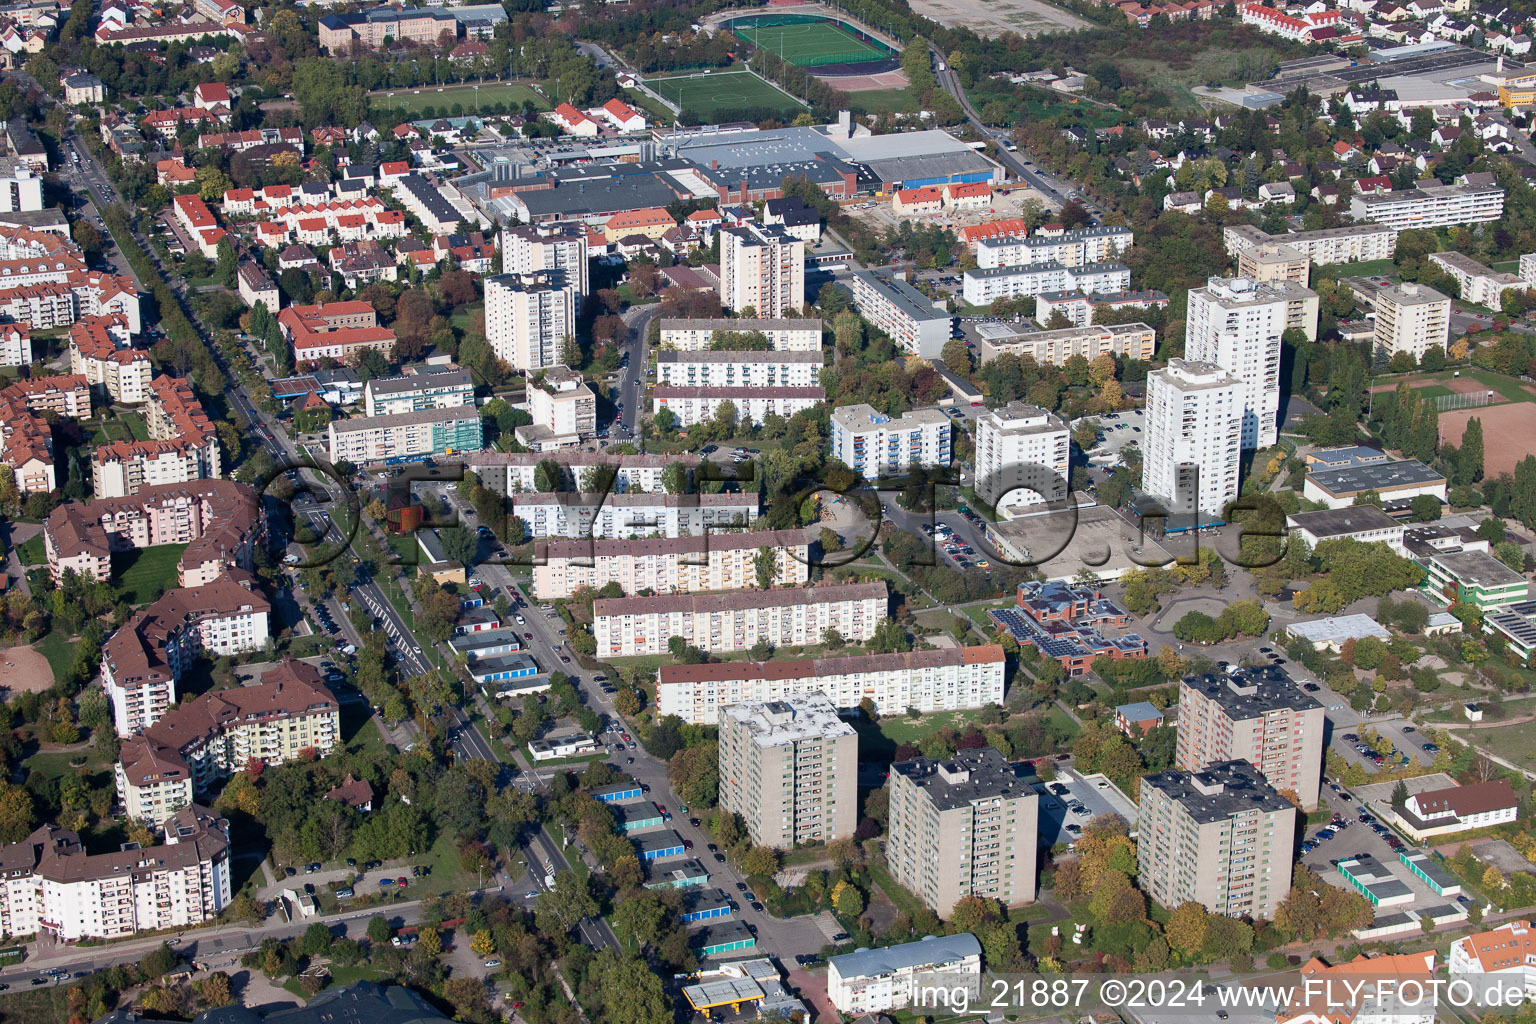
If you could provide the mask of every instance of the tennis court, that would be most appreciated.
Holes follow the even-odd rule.
[[[763,108],[786,112],[797,112],[806,106],[771,84],[746,71],[698,73],[662,78],[646,78],[646,85],[684,110],[691,110],[703,118],[711,118],[716,110],[741,110],[751,108]]]
[[[803,67],[869,62],[890,59],[894,54],[875,43],[858,37],[841,24],[830,20],[791,15],[771,16],[756,18],[741,18],[731,22],[731,30],[739,39],[774,53],[790,63]]]

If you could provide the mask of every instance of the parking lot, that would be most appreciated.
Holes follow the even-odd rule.
[[[1073,431],[1085,420],[1091,419],[1098,422],[1103,440],[1090,451],[1090,460],[1099,464],[1115,465],[1122,450],[1131,447],[1139,447],[1145,435],[1145,417],[1141,408],[1082,418],[1071,423]]]
[[[1047,847],[1063,842],[1072,843],[1087,823],[1105,815],[1117,815],[1127,822],[1131,835],[1135,834],[1138,817],[1136,806],[1102,774],[1082,775],[1069,768],[1062,768],[1053,782],[1040,784],[1036,788],[1041,795],[1038,818],[1040,846]]]
[[[1364,855],[1376,862],[1376,869],[1406,886],[1413,896],[1412,902],[1377,908],[1377,919],[1412,909],[1421,912],[1453,903],[1465,907],[1465,902],[1435,894],[1399,860],[1398,851],[1416,849],[1391,830],[1375,813],[1381,806],[1371,801],[1389,798],[1391,786],[1385,783],[1352,792],[1334,783],[1323,787],[1323,805],[1335,816],[1332,824],[1307,828],[1299,859],[1328,883],[1348,890],[1354,888],[1338,869],[1338,863]],[[1444,776],[1430,776],[1423,780],[1409,780],[1419,788],[1436,788],[1448,783]],[[1370,820],[1361,821],[1362,813]]]

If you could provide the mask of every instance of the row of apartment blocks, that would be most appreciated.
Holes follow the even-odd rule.
[[[664,409],[671,411],[680,426],[685,428],[713,419],[728,402],[740,420],[761,424],[771,414],[787,419],[801,411],[815,407],[826,400],[826,391],[820,386],[793,387],[737,386],[723,387],[684,386],[659,384],[650,390],[653,415]]]
[[[869,640],[888,613],[888,596],[883,581],[699,594],[685,594],[599,599],[593,602],[593,632],[599,652],[609,657],[664,654],[672,637],[680,637],[690,645],[710,653],[746,652],[761,641],[780,648],[821,644],[827,630],[834,630],[846,641],[857,644]]]
[[[654,536],[669,538],[700,535],[729,528],[746,529],[759,515],[759,494],[754,491],[734,491],[711,494],[676,494],[635,492],[607,493],[557,492],[535,493],[518,492],[510,495],[512,511],[533,539],[561,538],[630,539]]]
[[[899,714],[913,707],[922,712],[974,709],[1002,702],[1005,688],[1005,657],[999,645],[771,662],[734,662],[697,665],[665,665],[659,669],[657,704],[660,715],[674,714],[690,724],[717,725],[724,708],[746,702],[784,700],[816,692],[824,694],[839,708],[853,708],[869,697],[879,715]]]
[[[92,453],[91,464],[93,492],[100,498],[127,497],[147,487],[182,484],[221,477],[222,456],[216,430],[186,380],[162,375],[151,380],[143,412],[149,440],[111,442],[97,447]]]
[[[659,330],[659,355],[671,350],[681,353],[695,353],[708,351],[719,332],[756,332],[765,335],[774,352],[789,353],[821,352],[824,323],[818,318],[790,319],[763,317],[751,320],[724,318],[698,319],[661,319]]]
[[[49,571],[57,582],[67,570],[101,582],[109,579],[112,553],[165,544],[186,545],[178,561],[178,586],[195,587],[211,581],[232,567],[251,570],[255,544],[264,527],[255,490],[232,481],[208,479],[189,484],[146,487],[131,496],[62,504],[53,510],[44,524],[43,536]]]
[[[976,244],[977,267],[986,269],[1054,263],[1075,268],[1114,260],[1132,246],[1135,237],[1129,227],[1097,226],[1058,233],[1043,233],[1030,237],[1002,236],[979,239]]]
[[[546,540],[535,543],[533,582],[534,596],[540,600],[565,599],[584,587],[595,591],[610,581],[618,583],[626,595],[633,596],[647,590],[662,594],[745,589],[758,586],[760,558],[772,565],[766,570],[769,586],[797,586],[807,582],[809,561],[807,535],[798,529],[777,531],[709,533],[695,537],[618,540]]]
[[[107,639],[102,649],[101,678],[112,709],[116,732],[121,738],[136,735],[163,717],[176,699],[176,686],[186,669],[205,653],[225,657],[263,650],[271,635],[269,624],[271,605],[258,590],[254,576],[236,567],[197,587],[171,589],[147,607],[137,611]]]
[[[122,313],[132,334],[141,331],[139,297],[131,279],[88,269],[79,246],[63,234],[13,225],[0,225],[0,319],[42,330],[66,327],[85,316]]]
[[[88,379],[78,374],[32,378],[12,384],[0,391],[0,461],[11,468],[14,482],[20,494],[47,493],[55,490],[57,479],[51,428],[47,415],[80,420],[91,415],[91,397]]]
[[[339,704],[311,665],[285,658],[256,684],[208,693],[178,706],[123,743],[115,769],[117,788],[128,817],[156,824],[210,791],[210,786],[257,761],[271,767],[313,754],[323,756],[339,742]]]
[[[560,477],[555,483],[560,491],[577,491],[590,474],[612,475],[610,498],[633,492],[657,493],[665,491],[664,479],[669,466],[680,465],[689,470],[695,469],[702,461],[699,456],[688,452],[671,455],[643,454],[621,456],[589,451],[566,450],[547,453],[510,453],[482,451],[469,457],[467,464],[485,486],[505,496],[541,492],[538,469],[543,465],[559,471]]]
[[[163,845],[145,848],[129,842],[116,852],[88,854],[77,833],[51,824],[39,828],[19,842],[0,846],[0,864],[4,864],[5,884],[0,887],[0,932],[9,937],[48,934],[63,942],[124,938],[142,932],[196,927],[217,918],[232,900],[231,853],[228,824],[203,806],[189,805],[163,820]]]
[[[478,452],[483,444],[483,429],[478,409],[471,405],[423,409],[416,411],[333,420],[328,425],[328,448],[331,461],[361,465],[394,459]]]
[[[1041,330],[1029,325],[1018,325],[1006,322],[986,322],[973,326],[979,341],[977,351],[979,362],[985,364],[1005,354],[1032,359],[1039,365],[1063,365],[1074,356],[1080,356],[1090,362],[1102,354],[1144,361],[1151,361],[1156,347],[1156,331],[1148,325],[1140,322],[1120,325],[1095,326],[1090,323],[1064,328]],[[1038,296],[1037,301],[1037,319],[1048,323],[1050,311],[1041,316],[1038,305],[1046,296]]]
[[[1101,262],[1070,266],[1052,261],[1048,262],[968,270],[963,273],[962,296],[966,302],[975,305],[988,305],[997,300],[1040,295],[1044,293],[1077,291],[1088,294],[1124,292],[1130,288],[1131,278],[1129,267],[1117,262]]]
[[[660,351],[656,353],[657,386],[700,387],[805,388],[817,385],[824,358],[822,352],[818,349],[814,351],[749,351],[727,350],[689,351]]]

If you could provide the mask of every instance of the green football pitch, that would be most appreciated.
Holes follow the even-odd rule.
[[[736,110],[748,108],[769,108],[784,112],[798,112],[804,105],[775,86],[746,71],[697,73],[666,78],[646,78],[646,84],[664,98],[675,103],[682,109],[695,111],[702,118],[709,118],[718,110]]]
[[[737,23],[731,29],[739,38],[776,54],[792,64],[809,67],[837,63],[855,63],[887,59],[890,55],[876,46],[857,38],[828,21],[764,26]]]

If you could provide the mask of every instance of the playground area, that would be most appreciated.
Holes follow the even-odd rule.
[[[716,111],[756,108],[772,109],[784,113],[796,113],[807,108],[804,104],[747,70],[706,73],[694,73],[665,77],[649,77],[644,81],[647,86],[666,99],[677,104],[680,109],[692,111],[702,118],[710,119]]]
[[[768,50],[790,63],[808,68],[889,60],[897,56],[890,48],[845,23],[809,15],[781,14],[738,18],[729,22],[729,29],[738,38],[759,48]]]

